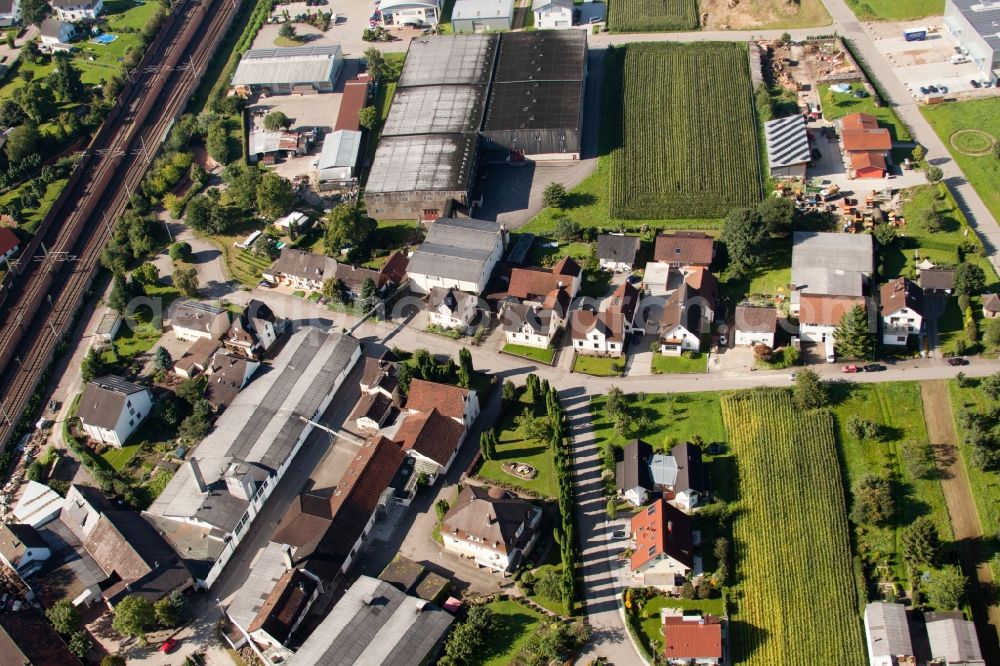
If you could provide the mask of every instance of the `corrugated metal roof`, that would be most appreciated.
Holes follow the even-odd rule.
[[[945,659],[947,664],[965,664],[971,666],[975,664],[984,664],[974,624],[970,621],[952,618],[928,622],[926,625],[932,656],[937,659]]]
[[[498,35],[471,34],[467,35],[427,36],[411,41],[397,88],[430,85],[461,84],[473,84],[484,85],[489,83],[499,39]]]
[[[443,85],[439,86],[425,86],[401,89],[396,92],[381,136],[475,132],[479,130],[486,105],[486,86],[476,85]]]
[[[772,168],[801,164],[810,161],[810,148],[806,128],[805,117],[801,115],[795,115],[770,121],[765,123],[765,131],[769,165]]]
[[[464,191],[469,187],[476,156],[477,138],[474,133],[454,134],[424,135],[386,137],[380,141],[370,172],[365,192],[378,193],[421,191]]]
[[[318,163],[319,170],[342,167],[347,168],[353,168],[357,163],[362,137],[362,131],[339,130],[326,135]]]
[[[286,570],[283,554],[283,545],[269,542],[252,564],[253,575],[249,576],[236,592],[226,609],[228,616],[241,627],[246,630],[254,619],[276,583]]]
[[[913,654],[913,647],[910,642],[910,630],[906,623],[906,607],[901,604],[891,604],[880,601],[876,601],[865,606],[865,619],[868,625],[870,643],[869,647],[872,657],[893,657]]]
[[[800,232],[793,233],[792,278],[793,284],[805,284],[801,271],[816,268],[825,268],[869,274],[873,271],[873,251],[872,236],[865,234],[830,233],[822,232]]]
[[[536,81],[534,82],[496,83],[492,86],[487,114],[483,124],[484,132],[531,129],[549,129],[579,131],[582,125],[583,99],[583,83],[579,81]]]
[[[513,33],[505,33],[501,35],[496,67],[493,78],[494,82],[555,81],[583,81],[586,69],[587,51],[587,30],[550,30],[544,31]]]
[[[341,49],[339,45],[250,50],[243,55],[234,75],[232,85],[258,85],[291,84],[332,81],[338,72],[342,60]]]

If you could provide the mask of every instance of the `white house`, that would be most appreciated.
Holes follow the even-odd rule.
[[[708,480],[703,462],[701,449],[697,444],[682,442],[675,445],[666,456],[657,452],[648,459],[649,474],[653,487],[661,491],[663,499],[687,513],[691,513],[708,495]]]
[[[640,240],[638,236],[632,236],[621,234],[601,234],[597,240],[597,257],[601,268],[615,272],[622,272],[630,270],[634,267],[636,256],[640,247]],[[558,0],[553,1],[547,0],[536,0],[536,6],[539,1],[544,3],[547,8],[557,7],[567,9],[571,14],[573,6],[572,1]]]
[[[660,612],[663,621],[664,655],[669,666],[718,666],[725,663],[725,635],[723,619],[712,615],[702,615],[686,614],[679,609],[665,608]]]
[[[695,535],[690,517],[662,499],[658,499],[646,508],[639,511],[631,518],[631,531],[636,546],[630,558],[630,568],[635,586],[653,586],[671,593],[680,588],[689,575],[698,576],[702,573],[700,558],[694,554]]]
[[[864,612],[864,625],[870,666],[896,666],[903,662],[903,658],[915,659],[906,614],[906,608],[902,604],[881,602],[872,602],[867,605]]]
[[[338,262],[333,258],[290,247],[286,247],[281,250],[279,257],[266,269],[262,272],[262,276],[271,282],[303,290],[321,291],[325,279],[335,277]]]
[[[718,281],[707,269],[700,267],[690,267],[684,275],[684,281],[668,298],[663,308],[658,329],[660,341],[660,350],[663,355],[677,356],[686,351],[696,352],[700,350],[702,335],[713,322]]]
[[[108,375],[95,379],[87,384],[79,401],[78,412],[83,428],[90,439],[117,447],[121,447],[127,439],[148,416],[152,408],[152,394],[148,389],[116,376]]]
[[[209,304],[191,300],[185,300],[175,306],[171,319],[171,324],[176,340],[195,341],[201,339],[218,340],[226,333],[230,325],[229,315],[226,310]]]
[[[734,318],[735,332],[734,344],[738,346],[749,346],[764,345],[774,349],[778,315],[776,308],[770,307],[742,306],[736,306]]]
[[[923,329],[923,291],[918,285],[901,277],[882,285],[880,289],[880,305],[883,324],[883,345],[905,345],[910,335],[919,335]]]
[[[43,51],[51,51],[59,49],[66,49],[70,48],[69,44],[75,37],[77,33],[76,26],[72,23],[47,17],[42,23],[39,29],[40,39],[40,46]]]
[[[96,19],[103,9],[103,0],[52,0],[51,4],[57,18],[62,21],[73,22],[92,20]]]
[[[439,21],[441,9],[439,2],[435,0],[386,0],[379,5],[379,12],[382,24],[389,26],[425,26],[436,25]]]
[[[478,297],[452,288],[432,287],[428,299],[428,313],[429,323],[445,329],[459,329],[463,334],[468,332],[478,309]]]
[[[455,289],[469,293],[480,294],[485,288],[495,267],[504,253],[506,230],[497,223],[464,218],[441,218],[431,224],[424,242],[411,256],[407,268],[412,290],[424,295],[436,286]]]
[[[223,344],[228,351],[251,359],[259,359],[273,347],[277,340],[278,336],[284,332],[287,325],[286,321],[277,317],[267,305],[257,300],[250,300],[244,310],[233,322],[223,339]]]
[[[612,294],[607,310],[599,313],[583,310],[578,310],[574,313],[572,327],[572,344],[575,351],[581,354],[621,357],[624,352],[628,334],[642,330],[635,322],[640,298],[638,290],[628,282],[623,282]]]
[[[571,28],[573,24],[573,12],[574,4],[572,0],[533,0],[532,7],[534,14],[534,25],[539,30]]]
[[[20,0],[0,0],[0,27],[10,27],[19,24],[21,20]]]
[[[12,523],[0,525],[0,559],[23,579],[40,570],[43,562],[51,556],[51,551],[49,546],[32,526],[27,524]]]
[[[523,345],[543,349],[549,347],[557,333],[563,324],[566,311],[566,307],[548,308],[522,303],[513,302],[504,305],[502,317],[506,344]],[[559,290],[565,298],[567,308],[569,299],[566,290]]]
[[[529,554],[537,541],[542,515],[542,509],[527,502],[510,496],[502,489],[494,487],[486,488],[467,484],[442,522],[441,533],[445,550],[473,560],[476,564],[497,572],[507,572],[515,570],[524,557]]]

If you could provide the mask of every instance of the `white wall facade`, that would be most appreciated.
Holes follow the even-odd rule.
[[[901,308],[896,311],[883,316],[883,343],[887,345],[905,345],[909,335],[919,335],[922,330],[922,316],[909,308]]]
[[[149,390],[143,390],[127,397],[114,430],[81,422],[84,429],[90,439],[114,446],[119,448],[148,416],[152,406],[151,394]]]
[[[774,348],[775,332],[758,332],[737,330],[736,332],[734,344],[738,346],[755,346],[761,344]]]
[[[98,0],[93,4],[82,2],[78,4],[65,7],[54,7],[56,17],[60,20],[68,22],[74,22],[84,20],[94,20],[103,11],[103,0]]]
[[[571,28],[573,24],[573,17],[571,8],[550,5],[540,10],[535,12],[535,27],[542,30],[547,29],[558,29]]]
[[[586,338],[573,337],[573,346],[576,351],[581,354],[592,355],[608,355],[614,357],[621,357],[623,350],[623,343],[618,342],[611,340],[603,333],[596,329],[587,332]]]
[[[700,338],[696,335],[681,325],[676,325],[661,336],[660,350],[662,355],[669,356],[679,356],[685,351],[699,352],[700,348]],[[665,340],[678,341],[677,343],[672,342],[668,344],[664,342]]]
[[[800,323],[799,336],[801,340],[809,342],[818,343],[824,342],[828,339],[833,339],[833,335],[837,325]]]

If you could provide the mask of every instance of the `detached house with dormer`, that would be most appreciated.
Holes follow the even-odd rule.
[[[552,345],[556,335],[564,326],[569,313],[571,298],[568,290],[562,286],[547,294],[542,304],[512,301],[503,306],[502,324],[507,344],[523,345],[540,348],[546,348]]]
[[[667,299],[662,311],[659,327],[660,350],[663,355],[678,356],[686,351],[695,352],[700,351],[702,335],[708,333],[714,317],[718,284],[718,279],[704,268],[696,268],[685,274],[683,283]]]
[[[880,286],[880,305],[883,327],[883,345],[906,345],[909,335],[919,335],[923,330],[923,321],[924,303],[923,292],[917,284],[903,277],[900,277]]]
[[[264,357],[277,341],[278,337],[285,331],[287,322],[276,316],[272,310],[261,301],[251,300],[241,314],[236,318],[223,338],[223,344],[227,351],[251,359],[259,360]]]
[[[537,540],[543,515],[541,509],[523,500],[512,497],[501,488],[467,485],[443,520],[441,530],[445,550],[473,560],[476,564],[501,573],[514,571],[526,555],[530,553]]]
[[[452,287],[447,288],[435,286],[431,288],[428,298],[428,319],[430,324],[446,329],[455,329],[460,331],[464,334],[468,332],[478,311],[478,296],[460,291]]]
[[[694,554],[694,533],[691,518],[675,507],[660,499],[637,513],[631,518],[631,532],[636,546],[630,559],[630,568],[635,586],[652,586],[671,593],[681,587],[688,575],[701,575],[701,559]]]
[[[641,331],[641,327],[636,325],[636,318],[639,308],[640,295],[637,289],[626,281],[618,287],[612,295],[607,310],[597,313],[586,310],[576,310],[573,316],[572,331],[572,347],[579,354],[619,357],[624,354],[628,335],[634,332]]]
[[[87,383],[79,402],[78,411],[82,426],[90,439],[120,448],[129,437],[148,416],[152,408],[152,395],[149,389],[116,376],[106,375]]]

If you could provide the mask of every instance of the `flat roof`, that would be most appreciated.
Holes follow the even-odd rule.
[[[493,78],[494,82],[543,81],[582,81],[585,77],[587,53],[587,30],[548,30],[501,34],[496,66]]]
[[[951,0],[956,7],[978,33],[994,51],[1000,51],[1000,2],[985,0]]]
[[[232,85],[290,84],[329,81],[333,79],[342,58],[340,45],[331,46],[314,46],[251,50],[243,55],[233,77]]]
[[[455,84],[486,85],[490,80],[499,39],[498,35],[471,34],[467,35],[443,35],[414,38],[409,45],[397,89],[415,86]]]
[[[475,20],[495,18],[509,18],[513,16],[513,0],[455,0],[452,13],[452,21],[459,20]]]
[[[873,269],[873,247],[872,236],[868,234],[858,234],[798,231],[793,233],[792,280],[793,284],[803,284],[800,273],[805,270],[817,268],[824,268],[870,274]]]
[[[476,155],[477,137],[476,133],[421,135],[386,137],[380,141],[369,175],[365,192],[378,193],[425,191],[467,191],[470,185]]]
[[[382,137],[405,135],[473,132],[479,131],[486,105],[487,87],[483,85],[443,85],[439,86],[424,86],[400,89],[395,94],[382,133]]]
[[[582,82],[564,81],[546,81],[542,82],[494,83],[491,91],[489,104],[483,126],[483,132],[496,131],[534,129],[555,129],[579,131],[582,123]]]

